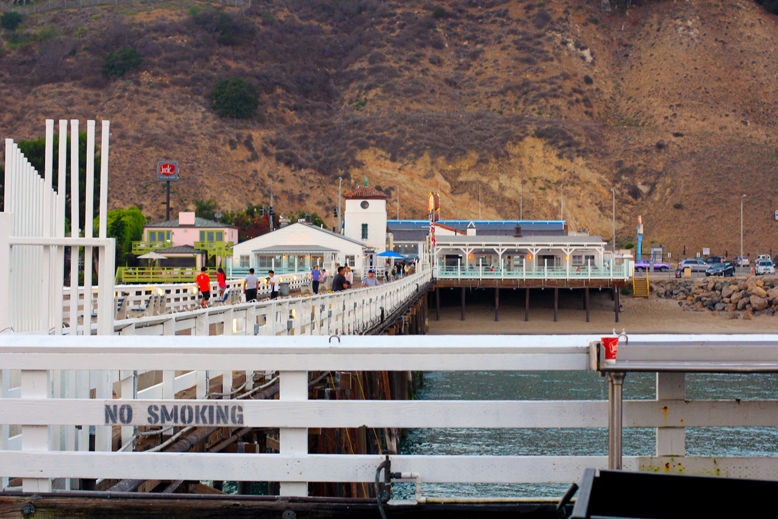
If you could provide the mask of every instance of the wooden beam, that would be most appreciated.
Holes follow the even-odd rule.
[[[464,321],[465,319],[465,294],[466,288],[462,286],[461,291],[461,320]]]
[[[529,315],[530,293],[530,288],[528,287],[526,288],[525,289],[525,322],[529,322]]]
[[[617,323],[619,322],[620,300],[620,295],[617,287],[613,289],[614,297],[614,302],[615,322]]]

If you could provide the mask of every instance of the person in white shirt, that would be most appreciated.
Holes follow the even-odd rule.
[[[271,299],[277,298],[279,294],[279,284],[278,279],[275,277],[273,269],[269,271],[268,283],[271,289]]]
[[[353,273],[349,266],[345,266],[345,277],[349,284],[350,288],[352,284],[353,286]]]

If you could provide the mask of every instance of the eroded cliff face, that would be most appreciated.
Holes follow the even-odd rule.
[[[25,17],[19,37],[4,31],[5,48],[0,53],[0,130],[16,140],[41,136],[44,118],[104,118],[112,121],[110,206],[140,205],[151,219],[162,218],[164,193],[152,170],[157,159],[175,159],[181,163],[182,180],[173,187],[174,210],[192,209],[194,199],[215,198],[222,210],[241,210],[249,204],[268,203],[271,184],[278,213],[303,208],[330,217],[337,202],[338,177],[343,177],[345,191],[367,178],[390,196],[389,214],[396,217],[398,188],[402,218],[424,218],[427,192],[440,191],[444,218],[477,218],[480,185],[482,218],[519,218],[521,197],[524,219],[559,219],[561,194],[570,226],[611,238],[611,188],[616,189],[618,241],[634,241],[637,214],[643,214],[647,243],[663,244],[678,255],[708,247],[717,252],[739,250],[740,196],[746,194],[746,250],[763,251],[778,243],[773,211],[778,208],[778,59],[778,19],[750,1],[643,1],[624,12],[601,13],[599,1],[561,0],[556,2],[481,0],[427,2],[365,0],[361,2],[290,0],[283,2],[255,2],[248,10],[191,3],[111,6],[47,12]],[[262,97],[257,114],[246,120],[220,120],[210,108],[209,94],[218,81],[235,75],[256,84]],[[129,44],[143,55],[142,67],[110,82],[100,73],[104,55]]]

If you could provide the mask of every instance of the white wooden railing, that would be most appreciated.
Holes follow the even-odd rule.
[[[122,304],[127,306],[126,313],[128,317],[139,315],[130,309],[144,307],[151,296],[158,296],[165,301],[154,311],[145,312],[141,315],[158,315],[193,310],[199,306],[201,299],[200,293],[195,283],[170,283],[172,284],[126,285],[115,285],[113,303],[118,306],[118,298],[124,299]],[[290,290],[295,291],[299,290],[310,283],[310,271],[280,276],[281,282],[290,282]],[[226,281],[230,291],[228,303],[233,304],[240,302],[243,295],[243,280],[234,279]],[[70,299],[72,291],[70,287],[64,287],[63,292],[63,317],[69,321],[71,308]],[[84,300],[85,289],[82,285],[78,291],[77,311],[79,316],[80,324],[83,324]],[[216,281],[211,281],[211,304],[215,303],[219,297],[219,289]],[[92,287],[92,293],[91,304],[94,312],[98,313],[98,287]],[[270,295],[270,286],[262,283],[258,291],[258,296],[266,297]]]
[[[360,333],[377,324],[406,302],[431,280],[431,272],[428,267],[411,276],[370,288],[353,288],[346,291],[282,298],[254,303],[242,303],[147,317],[133,318],[114,321],[114,332],[121,335],[141,334],[146,335],[232,335],[330,335],[335,334],[348,335]]]
[[[308,455],[307,447],[308,428],[392,427],[415,428],[607,428],[607,401],[394,401],[308,400],[309,371],[406,371],[427,370],[468,371],[579,371],[591,369],[589,345],[597,336],[448,336],[444,338],[424,336],[348,336],[336,342],[323,337],[206,337],[73,337],[0,335],[0,362],[3,378],[0,423],[21,426],[21,441],[4,435],[0,457],[0,476],[7,485],[9,477],[22,477],[25,493],[51,490],[53,478],[281,481],[281,495],[307,495],[307,482],[373,482],[381,455]],[[778,480],[778,457],[684,457],[683,432],[688,427],[778,427],[778,401],[689,401],[679,394],[677,376],[668,382],[657,377],[657,399],[624,401],[624,427],[657,428],[658,450],[669,448],[664,441],[673,441],[672,454],[623,458],[625,470],[697,473]],[[111,426],[122,426],[130,438],[134,427],[161,423],[161,406],[167,406],[166,426],[211,425],[210,409],[218,405],[223,426],[280,428],[280,454],[242,454],[109,452],[109,444],[97,442],[97,452],[86,452],[88,426],[77,432],[74,425],[95,425],[97,434],[109,435]],[[606,456],[510,456],[392,455],[392,470],[417,474],[423,483],[567,483],[577,480],[585,468],[606,468]],[[78,373],[130,371],[194,372],[197,400],[174,400],[174,387],[165,387],[161,393],[134,395],[131,384],[122,384],[121,399],[89,398],[89,392],[77,393],[86,378]],[[206,373],[216,371],[227,374],[245,370],[248,380],[255,371],[277,371],[280,382],[279,400],[205,400]],[[631,336],[629,342],[703,347],[709,341],[737,353],[739,347],[764,348],[766,356],[776,353],[777,336],[675,336]],[[6,383],[12,370],[21,370],[19,398],[10,398]]]

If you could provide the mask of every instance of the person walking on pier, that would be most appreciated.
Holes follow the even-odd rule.
[[[341,291],[345,290],[349,288],[349,284],[344,275],[344,267],[338,267],[338,273],[334,276],[332,286],[332,291]]]
[[[255,274],[254,268],[250,268],[249,273],[244,280],[244,293],[246,297],[246,302],[256,301],[257,297],[259,278]]]
[[[376,277],[375,278],[374,270],[368,270],[368,277],[362,279],[361,282],[362,287],[371,287],[378,286],[380,283]]]
[[[314,294],[318,294],[321,273],[319,270],[318,265],[314,265],[311,273],[312,285],[312,290]]]
[[[224,299],[224,294],[227,289],[226,276],[224,271],[220,266],[217,270],[217,283],[219,287],[220,295],[220,299]]]
[[[203,266],[201,269],[201,273],[196,277],[196,282],[199,288],[202,297],[201,306],[204,308],[208,306],[208,302],[210,297],[210,278],[207,273],[207,267]]]
[[[279,294],[279,284],[278,279],[275,277],[273,269],[269,271],[268,283],[271,289],[271,299],[276,299]]]

